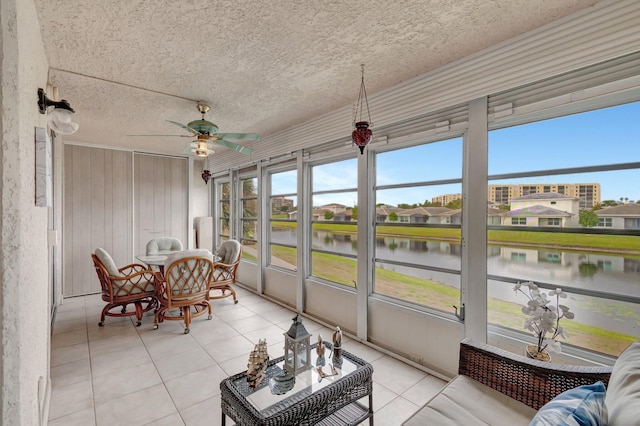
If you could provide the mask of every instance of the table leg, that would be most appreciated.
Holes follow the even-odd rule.
[[[373,408],[372,391],[369,395],[369,411],[370,415],[369,420],[369,425],[372,426],[374,425]]]
[[[225,426],[226,417],[223,411],[222,415],[221,424],[223,426]]]

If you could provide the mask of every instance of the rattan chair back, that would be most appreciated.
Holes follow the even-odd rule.
[[[157,307],[157,302],[155,298],[154,273],[141,264],[130,264],[114,270],[115,266],[109,254],[104,249],[96,249],[96,253],[91,254],[92,259],[101,288],[102,299],[106,304],[101,313],[99,326],[104,326],[105,316],[122,317],[135,315],[137,319],[136,325],[140,326],[143,313]],[[134,304],[134,311],[128,311],[128,305]],[[119,308],[119,312],[111,312],[115,308]]]
[[[208,312],[208,319],[212,318],[208,297],[209,283],[212,279],[213,267],[212,254],[207,250],[200,249],[182,251],[168,256],[165,262],[164,277],[157,273],[159,285],[157,285],[156,294],[160,306],[155,315],[154,329],[158,329],[158,323],[164,320],[172,320],[185,321],[185,334],[189,332],[191,319]],[[178,309],[180,315],[174,315],[169,311]]]

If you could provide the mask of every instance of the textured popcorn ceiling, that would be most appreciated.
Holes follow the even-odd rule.
[[[360,63],[366,64],[365,81],[369,95],[594,4],[595,0],[407,0],[382,1],[360,0],[339,1],[159,0],[35,0],[50,71],[49,82],[58,87],[60,97],[70,101],[81,129],[67,140],[175,154],[180,152],[190,139],[174,137],[150,138],[127,136],[133,134],[180,135],[180,129],[163,120],[168,119],[184,123],[199,118],[195,101],[204,100],[213,106],[207,118],[217,124],[222,132],[255,132],[265,136],[355,102],[360,84]]]

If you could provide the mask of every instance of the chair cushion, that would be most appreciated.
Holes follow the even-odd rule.
[[[229,240],[222,243],[218,251],[218,255],[220,258],[220,262],[226,264],[230,264],[235,263],[238,259],[240,252],[241,246],[239,242],[235,240]]]
[[[186,275],[189,279],[185,282],[186,286],[192,288],[192,292],[185,294],[180,290],[174,288],[174,283],[182,282],[181,279],[184,279],[183,268],[179,267],[169,268],[172,264],[185,258],[192,257],[203,257],[213,261],[213,255],[209,250],[203,249],[194,249],[190,250],[186,250],[170,254],[165,261],[165,279],[170,289],[172,296],[176,296],[183,299],[192,299],[199,296],[192,296],[192,293],[207,291],[209,282],[201,280],[197,277]],[[195,258],[186,262],[189,269],[193,269],[197,261]],[[210,272],[209,268],[202,270],[202,273],[206,276]]]
[[[141,280],[135,287],[131,282],[127,282],[115,281],[116,286],[114,286],[114,296],[119,297],[144,293],[153,293],[155,290],[155,285],[153,281]],[[121,284],[123,284],[119,287],[116,287]]]
[[[593,384],[581,386],[565,391],[557,396],[542,407],[531,421],[530,426],[594,426],[607,424],[607,410],[605,404],[605,398],[606,392],[604,384],[600,381]]]
[[[498,425],[528,425],[535,414],[536,410],[493,389],[463,375],[458,375],[424,406],[402,425],[420,426],[429,425],[447,426]]]
[[[605,402],[607,407],[609,418],[609,424],[614,426],[619,425],[627,425],[638,424],[640,417],[640,340],[636,340],[620,355],[614,366],[609,382]]]
[[[178,252],[170,254],[167,257],[164,264],[166,272],[168,270],[170,265],[176,261],[188,257],[204,257],[209,259],[213,261],[213,254],[209,250],[205,249],[192,249],[190,250],[185,250]]]
[[[183,246],[181,241],[175,238],[169,237],[161,237],[152,239],[147,243],[146,250],[146,255],[159,254],[168,254],[174,252],[183,250]]]
[[[107,272],[110,276],[123,277],[124,275],[120,273],[115,263],[109,253],[105,250],[101,248],[97,248],[95,251],[95,254],[105,268]]]

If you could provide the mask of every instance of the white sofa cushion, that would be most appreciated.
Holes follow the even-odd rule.
[[[403,424],[411,426],[434,425],[442,426],[477,425],[508,426],[527,425],[536,414],[536,410],[493,389],[463,375],[458,375],[434,397],[408,420]]]
[[[609,419],[609,425],[615,426],[619,425],[621,426],[636,425],[640,424],[640,340],[637,340],[628,347],[619,357],[614,366],[607,389],[605,403],[607,407]]]

